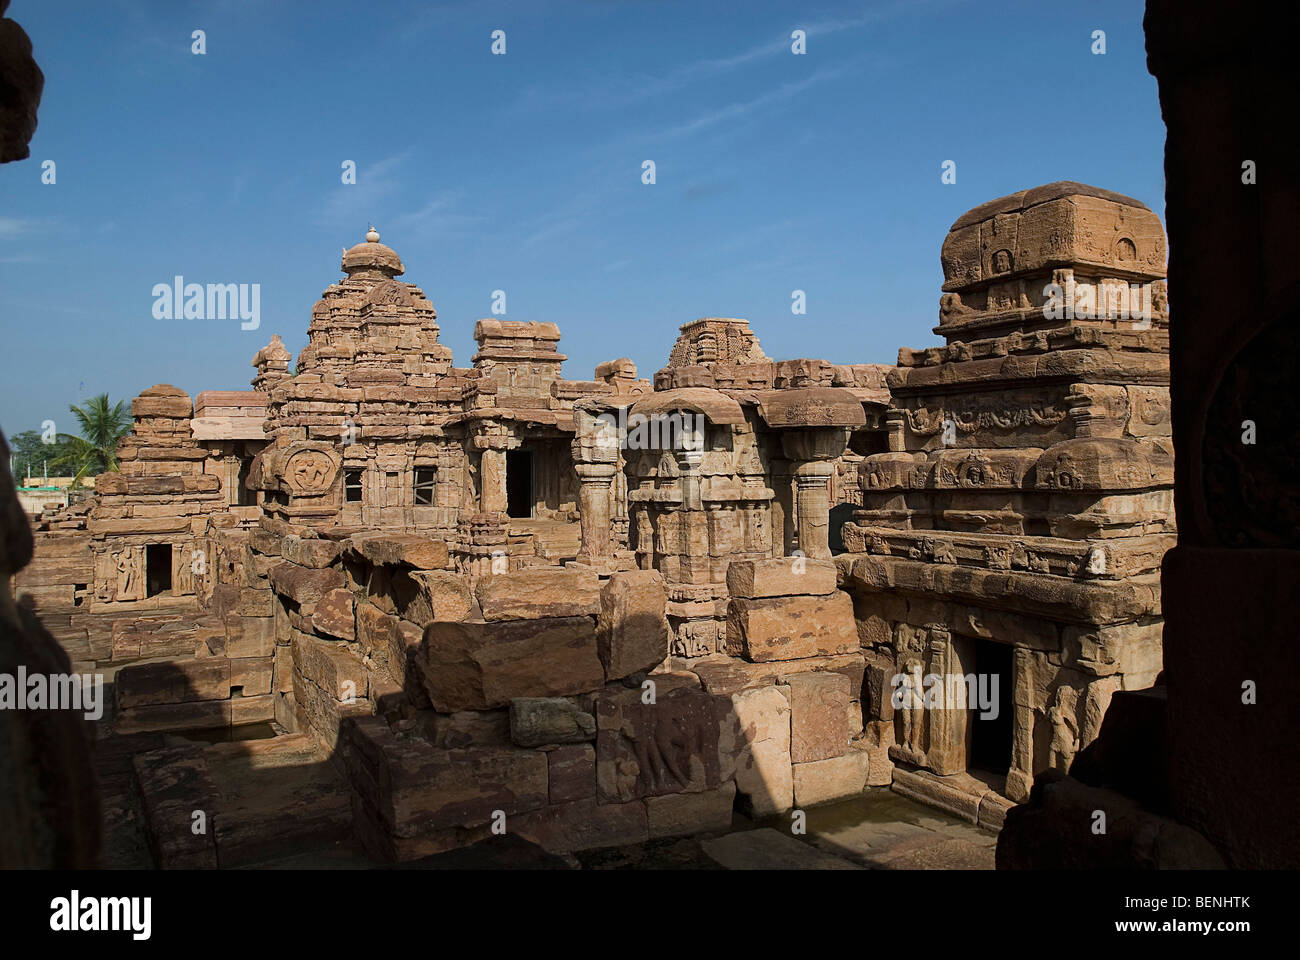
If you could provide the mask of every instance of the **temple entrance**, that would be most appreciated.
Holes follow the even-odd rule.
[[[532,450],[520,449],[506,452],[506,479],[507,515],[512,518],[529,518],[533,516],[534,502],[534,456]]]
[[[172,591],[172,546],[168,544],[147,544],[146,549],[146,598]]]
[[[1013,659],[1014,649],[1012,645],[977,638],[973,642],[974,650],[974,672],[978,678],[985,678],[980,686],[991,694],[995,691],[991,679],[997,677],[996,697],[987,712],[996,707],[996,716],[982,716],[983,711],[978,704],[972,704],[970,713],[968,767],[975,768],[1004,777],[1010,768],[1013,742]]]

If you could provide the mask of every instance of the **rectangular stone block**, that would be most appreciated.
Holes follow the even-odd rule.
[[[592,798],[596,795],[595,750],[590,743],[561,746],[547,752],[549,785],[549,798],[551,805]]]
[[[511,699],[509,711],[511,738],[515,745],[522,747],[537,747],[556,744],[576,743],[594,740],[596,731],[595,717],[566,698],[529,698]]]
[[[715,789],[734,775],[734,753],[722,751],[724,727],[728,736],[734,728],[730,715],[730,704],[687,685],[672,689],[669,678],[659,674],[655,703],[643,703],[640,689],[601,693],[596,702],[597,724],[597,795],[600,803],[617,803],[649,796]]]
[[[229,682],[232,693],[237,688],[242,688],[242,696],[246,698],[268,694],[272,692],[274,658],[269,656],[260,658],[229,659]]]
[[[638,672],[648,672],[663,662],[668,655],[669,625],[665,615],[667,596],[662,574],[653,570],[615,572],[600,590],[600,608],[598,622],[599,649],[607,680],[611,681],[624,678]]]
[[[418,739],[397,739],[382,720],[351,723],[349,741],[358,748],[349,754],[349,771],[354,784],[393,836],[410,837],[453,826],[467,826],[491,820],[495,810],[506,813],[512,832],[518,831],[513,816],[543,807],[547,802],[547,758],[539,751],[489,747],[444,750]]]
[[[307,568],[319,569],[329,567],[340,555],[340,546],[338,542],[324,539],[305,539],[291,535],[285,537],[281,546],[281,555],[283,559]]]
[[[333,569],[311,569],[287,562],[283,562],[271,568],[269,575],[270,582],[276,592],[289,598],[300,605],[319,601],[326,592],[347,586],[343,573]]]
[[[836,566],[832,561],[800,557],[788,557],[759,560],[732,561],[728,566],[726,579],[728,591],[732,597],[752,599],[804,595],[825,595],[834,592],[837,586]]]
[[[412,571],[409,576],[416,590],[401,610],[402,618],[422,627],[433,621],[461,621],[469,616],[472,601],[467,579],[458,573],[448,571],[437,570],[433,571]]]
[[[403,565],[419,569],[445,569],[450,565],[447,541],[420,534],[401,534],[367,533],[354,535],[349,541],[351,550],[377,565]]]
[[[230,661],[225,658],[207,658],[198,660],[137,664],[123,667],[117,672],[114,684],[118,709],[138,706],[208,700],[223,700],[229,698],[231,682]]]
[[[350,642],[356,640],[356,628],[354,612],[354,599],[352,593],[345,588],[341,587],[326,592],[317,602],[311,617],[312,628],[318,633]]]
[[[728,605],[727,636],[727,653],[752,661],[784,660],[849,653],[858,650],[858,641],[849,594],[838,591],[825,596],[787,597],[756,599],[733,598]]]
[[[304,677],[336,699],[341,701],[353,698],[365,698],[367,694],[367,672],[363,663],[342,644],[297,633],[292,644],[294,666]]]
[[[787,679],[790,696],[791,724],[791,760],[795,763],[823,760],[843,755],[848,748],[849,733],[848,708],[850,697],[849,680],[841,674],[831,672],[799,673]]]
[[[865,789],[868,771],[868,758],[866,753],[859,751],[849,751],[842,756],[823,760],[794,764],[792,768],[795,804],[800,808],[855,796]]]
[[[492,576],[478,585],[476,595],[485,621],[593,616],[600,612],[600,591],[598,578],[593,571],[549,568],[523,570]]]
[[[596,690],[605,682],[597,651],[594,620],[586,616],[498,622],[434,622],[425,628],[419,659],[425,688],[436,709],[443,713],[461,710],[483,710],[506,705],[517,696],[571,696]]]
[[[730,701],[735,733],[732,739],[736,755],[735,766],[735,780],[740,796],[740,807],[751,816],[760,817],[785,812],[793,805],[793,785],[791,767],[791,738],[790,707],[787,695],[775,685],[750,689],[731,695]]]
[[[697,793],[675,794],[649,797],[645,799],[649,834],[651,838],[685,835],[695,833],[721,831],[730,829],[736,789],[735,782],[729,782],[716,789]]]
[[[561,853],[611,846],[619,846],[644,842],[649,838],[645,805],[640,801],[622,803],[600,804],[590,798],[551,806],[509,820],[510,830],[552,852]]]

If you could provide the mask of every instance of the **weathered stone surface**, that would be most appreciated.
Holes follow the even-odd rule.
[[[454,826],[465,826],[491,820],[496,810],[510,816],[543,807],[547,802],[547,758],[542,752],[495,747],[473,747],[462,749],[440,749],[418,739],[398,739],[381,719],[374,718],[352,722],[350,742],[355,748],[348,756],[353,786],[393,836],[411,837]]]
[[[791,768],[791,732],[789,699],[780,687],[771,686],[744,690],[731,696],[730,701],[736,732],[733,742],[736,751],[735,776],[741,807],[752,816],[760,817],[783,812],[791,808],[793,801],[793,784]]]
[[[850,598],[843,591],[824,596],[772,598],[755,600],[732,599],[728,608],[727,633],[727,653],[752,661],[790,660],[799,658],[848,653],[857,649],[858,641]]]
[[[535,747],[551,744],[576,743],[595,740],[596,722],[594,717],[565,698],[516,698],[511,700],[509,713],[511,738],[518,747]]]
[[[679,792],[696,792],[717,788],[729,776],[719,749],[721,727],[729,722],[729,704],[695,688],[659,689],[654,703],[642,703],[642,692],[636,689],[602,693],[596,700],[598,800],[603,803],[618,803],[639,798]]]
[[[598,580],[594,572],[559,568],[543,568],[496,575],[478,585],[476,594],[484,619],[488,621],[593,616],[600,612],[600,592]]]
[[[472,604],[472,599],[467,581],[463,576],[447,571],[414,571],[409,575],[418,587],[416,595],[403,613],[403,618],[423,627],[432,621],[460,621],[468,618]]]
[[[448,545],[445,541],[418,534],[385,533],[360,534],[353,536],[350,541],[352,550],[359,553],[372,563],[378,565],[403,564],[417,569],[430,570],[447,568],[449,562]]]
[[[600,612],[598,620],[599,649],[607,680],[617,680],[639,672],[648,672],[664,661],[668,654],[669,625],[665,615],[667,596],[662,574],[652,570],[615,572],[600,590]]]
[[[287,562],[283,562],[271,568],[269,576],[272,585],[276,592],[288,597],[300,605],[318,602],[324,594],[332,590],[345,587],[345,580],[341,572],[331,569],[311,569]]]
[[[834,592],[837,586],[835,564],[829,560],[800,557],[787,557],[761,560],[734,561],[727,567],[727,586],[730,596],[740,598],[765,598],[804,595],[825,595]]]
[[[861,793],[865,787],[868,773],[868,755],[860,751],[850,751],[841,756],[828,759],[794,764],[792,768],[795,803],[799,808],[854,796]]]
[[[286,536],[282,541],[280,554],[284,560],[309,568],[327,568],[339,557],[340,545],[334,541],[318,539],[305,539],[294,536]]]
[[[735,782],[729,782],[716,789],[695,793],[686,793],[647,797],[645,801],[650,838],[684,835],[694,833],[728,830],[731,826],[736,787]]]
[[[732,870],[859,870],[864,868],[849,861],[824,852],[813,846],[770,828],[741,831],[705,841],[701,845],[706,854],[723,866]]]
[[[430,738],[435,746],[452,749],[474,746],[510,746],[509,710],[499,709],[488,711],[463,711],[450,714],[433,714],[431,719],[432,731]]]
[[[203,700],[222,700],[230,697],[231,677],[231,662],[225,658],[207,658],[209,659],[129,665],[118,671],[114,682],[118,708],[175,703]]]
[[[292,644],[293,662],[296,669],[308,680],[337,700],[344,701],[367,697],[368,683],[367,671],[361,661],[342,644],[316,638],[297,633]]]
[[[554,852],[571,852],[601,847],[642,843],[649,837],[645,804],[640,801],[600,804],[590,798],[559,804],[511,818],[507,822],[507,829]]]
[[[595,748],[588,743],[561,746],[547,752],[550,802],[552,805],[592,798],[596,795]]]
[[[570,696],[595,690],[603,684],[603,673],[597,653],[594,620],[586,616],[497,622],[435,622],[426,627],[419,654],[424,686],[438,711],[483,710],[505,705],[519,696]]]
[[[354,610],[354,598],[350,591],[344,588],[338,588],[325,593],[316,604],[312,617],[312,625],[318,633],[348,641],[356,640],[356,628]]]
[[[849,739],[848,710],[850,695],[848,679],[839,673],[820,672],[795,674],[787,679],[790,699],[791,721],[791,759],[795,764],[841,756],[846,751]]]

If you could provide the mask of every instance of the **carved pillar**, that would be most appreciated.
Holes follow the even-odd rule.
[[[610,494],[611,483],[614,477],[615,465],[606,463],[575,463],[575,470],[580,480],[579,499],[581,543],[578,560],[585,563],[598,558],[606,558],[612,555]]]
[[[485,513],[505,513],[507,506],[506,483],[506,453],[504,449],[488,448],[482,451],[479,474],[480,488],[480,512]]]
[[[797,527],[799,548],[806,557],[817,559],[828,559],[831,555],[829,544],[829,483],[834,464],[829,461],[811,461],[799,465],[794,472],[797,488]]]
[[[797,535],[799,548],[806,557],[825,560],[831,556],[829,545],[829,481],[834,468],[834,459],[844,452],[850,432],[848,427],[807,427],[786,431],[781,439],[786,456],[797,464],[795,468]]]

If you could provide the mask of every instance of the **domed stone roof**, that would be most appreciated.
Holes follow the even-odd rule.
[[[350,276],[361,271],[377,271],[390,278],[404,274],[404,267],[398,254],[389,247],[379,242],[379,233],[371,226],[366,235],[366,240],[344,251],[342,258],[342,270]]]

